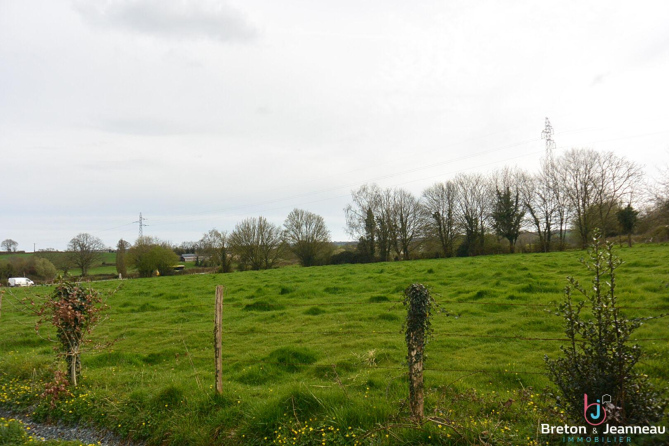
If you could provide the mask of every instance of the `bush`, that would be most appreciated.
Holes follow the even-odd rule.
[[[51,296],[42,306],[37,308],[36,312],[40,319],[35,326],[38,332],[42,324],[48,321],[56,330],[56,336],[60,344],[57,348],[60,357],[64,357],[68,367],[70,382],[76,386],[77,380],[81,373],[81,365],[80,354],[84,343],[84,339],[98,322],[100,317],[99,313],[106,308],[98,292],[91,288],[85,289],[79,284],[72,283],[61,279],[55,287]]]
[[[156,270],[161,275],[169,275],[173,273],[174,265],[178,262],[178,258],[169,245],[148,237],[139,238],[135,245],[128,250],[127,259],[129,264],[133,265],[137,270],[141,277],[151,277]]]
[[[34,258],[30,261],[34,261],[34,265],[35,273],[44,280],[50,282],[54,279],[57,273],[56,267],[48,260],[44,258]]]
[[[559,387],[557,401],[575,421],[585,419],[585,395],[594,401],[604,395],[611,395],[611,403],[605,404],[608,425],[648,425],[662,418],[669,401],[654,389],[646,376],[634,369],[642,354],[640,346],[630,344],[630,336],[647,318],[628,319],[620,312],[615,291],[615,271],[622,263],[612,252],[613,246],[610,242],[603,245],[597,232],[588,252],[590,262],[582,261],[586,268],[594,274],[591,287],[585,289],[573,278],[569,277],[564,300],[558,307],[558,315],[564,318],[569,347],[561,346],[563,357],[558,359],[545,358],[550,380]],[[573,301],[574,290],[587,299],[579,302]],[[581,310],[585,307],[590,310],[590,316],[582,317]]]
[[[355,252],[345,250],[336,254],[332,255],[330,259],[330,263],[335,265],[340,264],[346,264],[357,263],[357,257]]]

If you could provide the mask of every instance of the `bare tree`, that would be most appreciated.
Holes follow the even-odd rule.
[[[574,214],[574,225],[580,237],[582,249],[589,245],[589,235],[596,226],[592,216],[589,210],[595,202],[598,164],[598,153],[592,150],[579,149],[572,149],[561,157],[558,164],[562,182],[564,186]]]
[[[80,268],[82,276],[88,275],[88,272],[93,263],[102,259],[102,253],[106,248],[102,240],[87,233],[81,233],[70,240],[67,249],[74,265]]]
[[[599,173],[597,186],[596,205],[600,227],[604,230],[608,221],[615,219],[617,212],[624,206],[632,203],[642,184],[642,169],[634,162],[616,156],[611,152],[600,153],[599,160]]]
[[[426,216],[425,225],[427,236],[436,238],[439,242],[444,257],[449,257],[453,256],[454,250],[454,241],[456,234],[456,208],[458,197],[458,189],[455,183],[451,181],[447,181],[443,183],[437,183],[425,190],[422,195],[422,201]]]
[[[660,240],[668,240],[669,200],[669,185],[668,164],[664,166],[657,167],[657,171],[655,176],[649,179],[645,187],[645,201],[639,205],[642,207],[639,229],[643,232],[653,231],[651,239]]]
[[[346,229],[349,234],[356,239],[365,236],[366,220],[369,209],[373,214],[377,214],[381,192],[380,188],[375,184],[370,185],[366,184],[351,193],[353,203],[346,206],[344,210],[345,211]]]
[[[409,260],[411,253],[418,245],[418,241],[421,229],[423,228],[423,210],[418,199],[411,193],[403,189],[395,189],[393,192],[393,215],[395,223],[394,226],[396,234],[397,246],[396,250],[400,256],[405,260]]]
[[[541,174],[540,178],[543,183],[542,188],[546,190],[548,188],[551,192],[551,204],[555,218],[554,228],[558,229],[558,249],[562,251],[565,249],[568,226],[572,211],[566,185],[559,166],[555,159],[550,155],[543,161]],[[552,246],[549,243],[548,249]]]
[[[345,215],[347,223],[347,231],[353,236],[359,238],[359,246],[364,249],[366,255],[372,257],[376,251],[381,261],[389,261],[393,250],[398,257],[408,259],[417,245],[419,238],[423,214],[419,201],[410,193],[402,189],[381,189],[375,184],[362,186],[357,190],[352,192],[353,204],[349,204],[345,209]],[[370,226],[373,221],[375,226]]]
[[[226,231],[222,232],[212,228],[209,232],[205,233],[198,243],[198,246],[196,250],[198,254],[208,257],[210,263],[219,266],[221,272],[226,273],[231,272],[231,264],[229,244],[229,237]]]
[[[376,221],[375,233],[377,245],[377,249],[380,261],[387,261],[391,260],[391,249],[395,250],[396,254],[399,255],[400,249],[398,245],[397,225],[395,195],[391,189],[385,189],[379,191],[377,196],[375,213],[375,223]]]
[[[557,167],[574,215],[574,225],[579,234],[582,247],[587,247],[593,229],[597,227],[605,227],[608,221],[615,213],[622,201],[630,202],[641,179],[641,170],[636,164],[625,159],[618,157],[611,152],[599,152],[589,149],[572,149],[563,155],[558,161]]]
[[[527,177],[523,184],[522,193],[522,198],[530,223],[536,231],[539,239],[540,249],[543,252],[549,252],[551,248],[552,232],[554,228],[556,211],[553,191],[550,184],[546,182],[541,173],[535,176]]]
[[[381,234],[381,244],[385,249],[386,231],[385,220],[381,215],[380,209],[382,205],[382,190],[375,184],[368,185],[366,184],[356,190],[351,192],[353,203],[346,206],[345,209],[346,229],[348,233],[359,241],[359,251],[366,261],[373,261],[375,254],[375,245],[379,243],[380,236]],[[383,260],[384,254],[381,255]]]
[[[284,223],[284,238],[291,250],[298,258],[302,266],[313,266],[324,260],[329,255],[332,248],[330,234],[322,217],[318,215],[304,210],[294,209],[287,217]]]
[[[240,269],[250,268],[254,270],[267,269],[272,268],[279,256],[281,251],[282,239],[281,235],[282,231],[279,227],[269,222],[263,216],[256,218],[248,218],[237,224],[230,236],[229,242],[232,250],[239,260]]]
[[[0,244],[4,249],[5,251],[10,252],[16,252],[18,246],[17,242],[11,239],[4,239]]]
[[[458,222],[465,234],[464,247],[468,255],[478,255],[483,253],[486,228],[490,205],[489,192],[486,178],[481,174],[460,174],[455,177],[454,182],[458,189]]]
[[[542,160],[540,171],[532,177],[526,177],[523,181],[522,194],[525,207],[528,213],[531,224],[537,232],[539,238],[541,251],[548,252],[552,249],[552,243],[554,235],[558,236],[558,249],[563,250],[565,246],[570,207],[568,202],[565,185],[562,181],[556,160],[550,155]]]

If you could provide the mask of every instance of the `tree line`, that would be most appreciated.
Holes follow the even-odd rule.
[[[280,227],[261,216],[243,219],[231,232],[212,229],[195,242],[184,242],[179,247],[152,237],[142,237],[133,244],[121,239],[116,246],[116,271],[125,277],[132,267],[142,276],[171,274],[179,260],[178,254],[196,253],[198,266],[215,267],[222,272],[236,270],[262,270],[297,261],[304,267],[332,263],[352,263],[434,257],[470,256],[494,253],[513,253],[518,250],[547,252],[566,249],[570,244],[584,248],[596,227],[606,236],[624,236],[631,245],[633,231],[650,234],[655,240],[668,240],[668,180],[650,192],[645,185],[642,170],[638,165],[611,152],[599,152],[588,149],[572,149],[557,157],[550,153],[542,160],[538,172],[531,173],[515,168],[505,168],[488,175],[477,173],[462,173],[447,181],[435,183],[417,196],[401,188],[382,188],[374,184],[366,184],[351,192],[352,200],[344,210],[347,232],[355,241],[355,248],[336,251],[323,217],[303,209],[293,209]],[[91,266],[100,261],[106,248],[99,238],[82,232],[69,241],[66,253],[39,253],[40,260],[0,260],[0,278],[29,273],[48,279],[58,270],[66,272],[77,267],[86,277]],[[17,243],[7,238],[1,245],[8,251],[16,251]]]
[[[610,152],[599,152],[588,149],[572,149],[558,157],[548,154],[542,161],[539,171],[533,174],[514,168],[505,168],[490,175],[462,173],[449,180],[429,186],[418,198],[402,188],[383,189],[375,185],[365,185],[352,192],[352,202],[344,209],[348,233],[358,241],[357,253],[362,261],[402,259],[431,255],[445,257],[478,255],[492,253],[515,252],[521,234],[534,234],[522,248],[535,251],[564,250],[568,244],[568,235],[572,234],[578,247],[586,247],[594,230],[598,227],[606,236],[625,235],[631,244],[631,235],[637,226],[644,223],[646,231],[660,226],[661,238],[667,239],[667,218],[668,212],[667,183],[655,195],[652,205],[646,207],[643,220],[638,217],[642,197],[646,194],[642,169],[634,163]]]
[[[287,217],[282,228],[272,223],[262,216],[247,218],[237,224],[230,233],[213,229],[208,232],[197,242],[186,242],[174,248],[167,243],[150,237],[142,237],[132,246],[121,239],[117,247],[117,271],[125,276],[128,266],[134,267],[141,276],[149,276],[156,272],[164,275],[172,273],[179,260],[178,254],[196,253],[198,266],[216,267],[219,272],[227,273],[232,271],[235,266],[239,271],[269,269],[274,267],[288,255],[293,255],[303,267],[328,263],[332,249],[332,241],[323,217],[302,209],[294,209]]]

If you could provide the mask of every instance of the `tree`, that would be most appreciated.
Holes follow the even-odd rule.
[[[375,221],[375,217],[371,208],[366,209],[365,228],[365,234],[360,240],[359,245],[362,244],[362,249],[359,250],[365,262],[373,262],[375,254],[375,243],[377,227]]]
[[[444,183],[438,183],[430,187],[424,191],[422,197],[424,210],[428,217],[425,221],[426,232],[429,237],[433,237],[437,239],[440,245],[443,257],[449,257],[453,256],[454,248],[453,244],[456,234],[456,208],[458,188],[451,180]]]
[[[656,177],[649,180],[646,188],[646,202],[640,214],[637,226],[637,231],[644,234],[654,241],[668,241],[669,201],[669,181],[668,168],[667,164],[663,167],[657,168],[658,170]]]
[[[323,217],[307,211],[298,209],[294,209],[287,217],[284,223],[284,239],[292,251],[298,258],[302,266],[312,266],[324,261],[329,255],[332,248],[330,233],[327,228]]]
[[[600,153],[599,162],[599,173],[596,200],[596,206],[598,210],[598,220],[601,228],[606,228],[606,222],[615,220],[616,214],[620,209],[623,202],[631,203],[641,184],[642,176],[642,169],[635,163],[616,156],[611,152]]]
[[[393,212],[394,226],[396,238],[396,252],[406,260],[410,260],[411,251],[416,248],[421,229],[423,228],[423,212],[419,200],[408,191],[401,189],[395,189],[393,192]]]
[[[494,185],[490,188],[494,194],[493,201],[491,205],[491,220],[493,229],[498,237],[504,238],[508,240],[510,253],[514,253],[515,249],[515,245],[520,233],[523,222],[524,222],[525,210],[521,196],[524,183],[526,182],[527,176],[523,171],[516,169],[505,168],[493,174],[493,179]]]
[[[488,190],[486,178],[480,174],[460,174],[453,180],[458,189],[458,219],[459,225],[465,233],[465,239],[463,244],[459,249],[459,255],[476,255],[483,254],[484,248],[484,240],[490,201],[488,195]]]
[[[366,217],[366,235],[368,232],[369,217],[373,214],[374,230],[374,242],[371,242],[370,251],[374,261],[375,245],[376,241],[376,250],[380,261],[388,261],[391,257],[390,253],[393,248],[398,253],[400,252],[397,241],[397,219],[395,206],[395,193],[390,189],[379,189],[375,198],[375,209],[370,208],[370,213]]]
[[[619,210],[616,215],[619,223],[624,234],[628,235],[628,246],[631,247],[632,245],[632,234],[635,227],[637,223],[638,217],[639,212],[632,207],[629,203],[626,208]]]
[[[10,252],[16,252],[18,246],[17,242],[11,239],[4,239],[0,244],[4,249],[5,251]]]
[[[345,208],[346,231],[355,239],[360,240],[361,237],[367,237],[373,233],[370,227],[370,221],[376,226],[376,221],[379,214],[379,210],[382,192],[376,184],[368,185],[367,184],[362,186],[357,190],[351,192],[353,204],[348,204]],[[370,214],[372,214],[372,220],[370,220]]]
[[[173,251],[178,255],[181,255],[187,253],[196,253],[200,246],[199,242],[188,241],[186,242],[182,242],[179,246],[175,247],[173,247]]]
[[[366,212],[365,225],[365,230],[364,235],[360,236],[358,241],[355,258],[357,262],[364,263],[369,263],[375,261],[375,243],[377,228],[375,218],[372,209],[368,208]]]
[[[409,258],[412,250],[416,248],[422,226],[423,213],[419,201],[409,192],[402,189],[381,189],[375,184],[362,186],[357,190],[352,192],[353,204],[349,204],[345,209],[345,215],[347,223],[347,232],[359,240],[359,253],[362,259],[367,258],[372,261],[376,252],[380,261],[388,261],[391,257],[391,251],[395,251],[397,257]]]
[[[116,258],[115,261],[117,274],[121,275],[121,277],[126,277],[127,275],[126,257],[127,251],[131,245],[121,238],[117,244]]]
[[[543,163],[543,167],[539,174],[532,176],[527,176],[523,178],[521,191],[523,204],[529,216],[530,222],[535,229],[539,239],[540,249],[543,253],[551,251],[553,233],[558,226],[559,230],[559,247],[561,246],[562,234],[559,206],[553,184],[548,176],[547,163]]]
[[[558,249],[562,251],[565,250],[568,227],[571,211],[569,197],[567,193],[567,187],[561,173],[560,166],[550,153],[543,161],[539,178],[542,184],[543,193],[550,192],[547,196],[553,212],[553,227],[558,229]]]
[[[81,275],[86,276],[90,268],[94,262],[102,260],[102,253],[106,248],[102,241],[102,240],[87,233],[80,233],[72,239],[70,241],[67,248],[71,259],[74,264],[81,269]]]
[[[129,264],[136,268],[141,277],[151,277],[157,271],[159,275],[169,275],[173,270],[175,265],[179,259],[167,242],[163,242],[154,238],[145,236],[138,238],[134,246],[129,249],[127,255],[127,260]]]
[[[618,205],[626,198],[629,203],[641,179],[641,170],[636,164],[619,157],[610,152],[598,152],[587,149],[572,149],[557,161],[557,170],[571,206],[574,219],[574,225],[579,234],[582,247],[585,248],[588,244],[593,230],[597,227],[604,227],[616,211]]]
[[[229,244],[229,237],[226,231],[221,232],[215,229],[212,229],[202,237],[198,244],[197,252],[202,255],[208,257],[211,264],[219,266],[222,273],[227,273],[231,271],[231,264]]]
[[[248,218],[237,224],[230,236],[231,251],[239,258],[239,265],[242,270],[249,268],[256,270],[272,268],[277,260],[281,252],[282,239],[281,235],[282,231],[279,227],[269,222],[263,216],[256,218]]]
[[[508,185],[502,191],[496,186],[496,198],[491,215],[493,222],[493,227],[497,235],[508,240],[509,244],[510,253],[514,253],[515,249],[515,244],[519,236],[522,222],[525,213],[520,200],[520,194],[518,189],[513,193]]]
[[[51,282],[56,277],[57,271],[56,267],[49,260],[45,258],[38,257],[34,257],[30,260],[34,262],[35,273],[47,282]]]

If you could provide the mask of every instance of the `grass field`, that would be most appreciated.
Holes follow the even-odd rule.
[[[89,269],[88,274],[89,277],[98,278],[103,277],[106,279],[117,275],[116,264],[116,252],[102,252],[100,260],[95,262]],[[0,260],[9,260],[14,257],[28,260],[34,255],[40,255],[39,251],[37,254],[31,253],[0,253]],[[81,268],[73,268],[68,271],[68,275],[75,277],[81,277]],[[177,262],[185,266],[186,270],[197,268],[194,262]],[[131,273],[136,272],[135,268],[130,267],[127,272]],[[39,282],[39,278],[35,277],[32,278]]]
[[[55,364],[51,341],[38,337],[32,328],[35,320],[18,301],[29,295],[44,296],[50,288],[21,289],[5,295],[0,324],[0,406],[32,411],[35,417],[90,422],[151,444],[196,445],[219,444],[452,444],[546,444],[561,440],[537,435],[538,422],[564,424],[561,412],[544,389],[551,386],[545,374],[543,356],[557,357],[564,336],[561,319],[551,313],[551,303],[560,301],[569,274],[589,285],[589,275],[579,262],[583,251],[303,268],[291,267],[267,271],[173,277],[95,283],[97,289],[116,292],[107,298],[108,318],[93,332],[93,344],[115,343],[102,351],[90,350],[82,356],[84,380],[73,396],[52,409],[45,403],[36,405],[43,381],[51,378]],[[448,316],[437,312],[433,318],[434,335],[427,347],[426,369],[427,413],[433,420],[420,429],[407,425],[407,393],[402,296],[403,289],[415,281],[427,285]],[[627,316],[649,316],[668,313],[668,245],[637,245],[616,251],[626,263],[618,271],[618,294]],[[664,317],[646,322],[634,335],[646,354],[638,367],[664,389],[668,384],[668,318]],[[213,394],[214,375],[213,344],[214,293],[216,284],[225,284],[224,315],[224,395]]]

